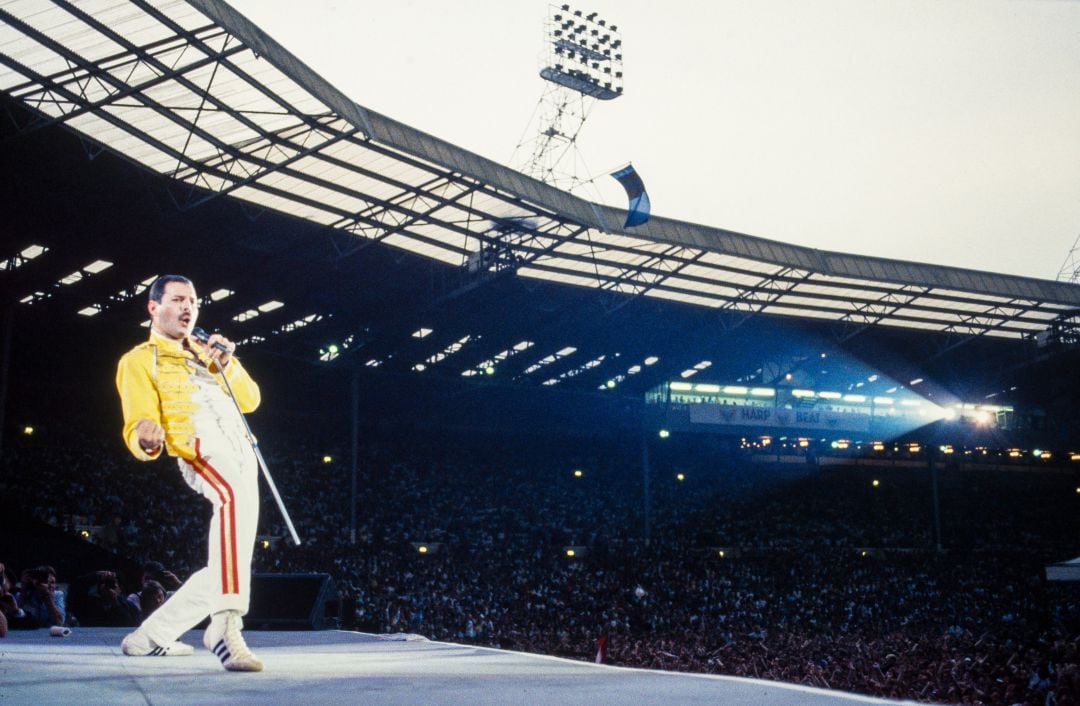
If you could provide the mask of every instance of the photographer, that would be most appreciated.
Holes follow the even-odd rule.
[[[155,560],[149,560],[144,563],[138,591],[130,593],[127,597],[127,602],[134,606],[143,618],[148,616],[182,585],[182,581],[171,571],[164,568],[163,564]],[[155,598],[149,606],[143,605],[144,594],[151,583],[163,592],[160,600],[156,600],[157,593],[152,589],[149,594]]]
[[[120,586],[116,574],[110,571],[97,571],[79,578],[79,584],[88,587],[80,602],[79,620],[81,625],[105,627],[132,627],[139,624],[139,610],[122,598]]]
[[[56,588],[57,583],[55,570],[49,566],[40,566],[36,568],[24,571],[21,578],[21,589],[15,597],[16,603],[34,627],[48,627],[66,624],[65,594]]]

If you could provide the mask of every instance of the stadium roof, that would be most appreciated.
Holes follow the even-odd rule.
[[[1080,305],[1080,286],[939,266],[826,252],[659,217],[631,230],[621,229],[624,211],[587,202],[360,106],[336,90],[228,5],[212,0],[98,0],[78,4],[64,0],[24,0],[0,8],[0,89],[41,114],[36,127],[59,123],[188,189],[180,204],[188,208],[224,194],[352,235],[356,242],[377,241],[476,272],[511,270],[521,276],[691,303],[750,316],[763,314],[910,328],[972,336],[1019,338],[1047,329],[1054,320],[1072,317]]]

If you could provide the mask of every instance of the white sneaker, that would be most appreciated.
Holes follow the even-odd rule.
[[[227,671],[246,671],[257,672],[263,670],[263,663],[251,653],[241,633],[241,618],[238,611],[224,611],[224,619],[212,619],[210,626],[205,631],[203,641],[204,646],[218,657]]]
[[[129,634],[122,640],[121,647],[123,654],[130,656],[188,656],[193,654],[194,650],[190,645],[176,641],[163,646],[157,644],[139,630]]]

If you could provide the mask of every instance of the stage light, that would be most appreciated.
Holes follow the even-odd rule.
[[[324,455],[322,459],[322,460],[324,464],[328,464],[332,463],[333,459],[330,455]]]
[[[484,370],[487,375],[493,375],[495,372],[495,367],[490,365],[484,368]]]
[[[676,479],[681,482],[685,480],[685,475],[681,472],[676,475]]]
[[[573,472],[574,477],[579,478],[583,477],[583,471],[579,469],[575,469]]]
[[[571,548],[567,548],[569,549],[566,549],[566,556],[569,557],[574,557],[575,555],[575,550]]]
[[[666,429],[660,429],[658,433],[659,437],[663,439],[665,439],[669,437],[670,436],[670,432]]]
[[[426,554],[428,551],[428,547],[422,544],[417,547],[417,549],[418,553],[422,554]]]
[[[719,550],[718,552],[718,556],[721,558],[725,558],[725,554],[724,550]]]
[[[90,533],[88,530],[84,529],[79,532],[81,537],[85,538],[89,538],[90,537]]]
[[[873,442],[872,446],[872,450],[876,452],[881,452],[885,450],[885,446],[883,442]]]
[[[261,545],[262,549],[266,550],[270,548],[270,541],[265,539],[261,541]]]
[[[873,479],[872,482],[872,486],[876,488],[880,486],[880,481],[877,479]]]
[[[23,434],[28,436],[33,435],[34,431],[35,431],[33,426],[27,425],[23,427]]]

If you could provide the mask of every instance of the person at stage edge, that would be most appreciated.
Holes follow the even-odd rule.
[[[193,654],[193,647],[177,640],[209,615],[211,619],[202,640],[229,671],[262,671],[263,663],[251,653],[242,635],[242,616],[248,611],[252,561],[259,509],[257,460],[240,413],[252,412],[260,402],[259,388],[234,355],[235,344],[216,332],[203,343],[191,336],[198,317],[198,302],[192,281],[180,275],[163,275],[150,286],[148,308],[151,319],[150,339],[131,349],[119,362],[116,381],[123,409],[123,439],[134,457],[147,462],[166,454],[176,457],[184,480],[213,504],[207,566],[193,573],[171,597],[121,642],[122,653],[133,656],[179,656]],[[221,379],[223,371],[237,402],[231,400]]]

